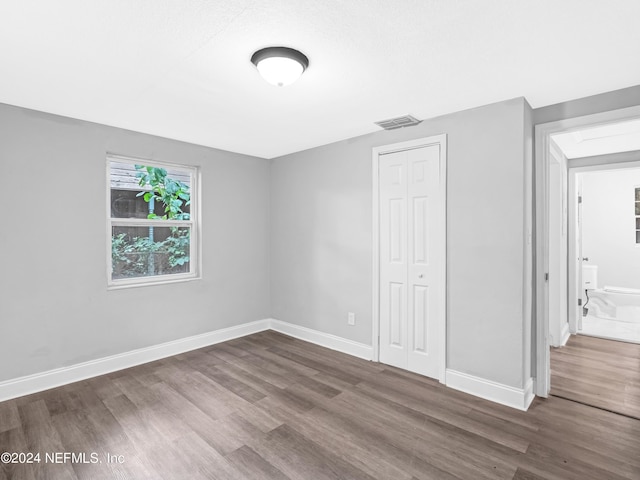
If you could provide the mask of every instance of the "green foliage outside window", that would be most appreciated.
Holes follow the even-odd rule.
[[[182,182],[172,179],[167,176],[167,171],[162,168],[138,165],[134,165],[137,171],[136,175],[139,180],[139,185],[142,187],[150,186],[151,192],[140,192],[137,196],[142,196],[146,203],[161,201],[164,205],[165,216],[160,217],[153,213],[148,214],[148,218],[153,219],[159,218],[164,219],[189,220],[189,214],[183,212],[182,207],[190,204],[190,198],[189,187]]]
[[[167,228],[162,226],[162,220],[190,220],[190,214],[182,209],[191,204],[189,186],[178,180],[170,178],[164,168],[139,165],[135,165],[138,183],[144,190],[138,193],[149,206],[148,219],[158,219],[158,227],[149,226],[146,236],[134,236],[129,233],[112,233],[112,278],[122,278],[146,276],[188,272],[190,241],[190,228],[173,226]],[[154,211],[156,202],[164,207],[164,216],[157,215]],[[156,236],[165,238],[156,241]]]

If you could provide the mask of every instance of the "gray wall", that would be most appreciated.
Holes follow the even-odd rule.
[[[539,108],[534,110],[534,124],[538,124],[609,111],[628,107],[636,105],[640,105],[640,85],[639,85],[587,97]]]
[[[4,204],[0,242],[0,381],[44,371],[268,317],[270,313],[268,262],[269,164],[264,160],[0,104],[0,177]],[[202,176],[203,258],[203,280],[177,284],[106,291],[106,151],[146,158],[201,166]]]
[[[529,375],[530,321],[524,296],[527,249],[525,245],[526,204],[525,180],[526,148],[530,150],[531,128],[530,107],[520,98],[424,121],[419,126],[388,132],[384,131],[273,159],[271,171],[271,263],[272,317],[367,344],[372,343],[372,147],[443,133],[448,134],[447,231],[448,319],[448,368],[520,388]],[[347,326],[347,311],[356,312],[356,327]]]

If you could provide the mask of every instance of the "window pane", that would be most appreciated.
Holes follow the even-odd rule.
[[[636,231],[636,243],[639,244],[640,244],[640,231]]]
[[[131,163],[111,161],[110,166],[111,218],[147,218],[155,216],[176,219],[190,219],[191,176],[188,171],[154,166],[135,165]]]
[[[640,230],[640,218],[636,218],[636,229],[639,230]]]
[[[640,188],[635,188],[635,199],[636,201],[640,201]]]
[[[151,212],[161,217],[164,213],[164,205],[159,202],[146,202],[142,196],[138,196],[139,191],[131,190],[123,190],[111,189],[111,218],[139,218],[146,219]]]
[[[117,279],[166,275],[189,272],[190,252],[190,227],[129,227],[113,226],[112,231],[112,279]]]
[[[636,202],[635,205],[635,215],[640,215],[640,202]]]

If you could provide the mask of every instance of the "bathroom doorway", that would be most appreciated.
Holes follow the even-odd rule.
[[[547,153],[537,179],[543,187],[543,202],[537,203],[537,211],[541,213],[537,239],[544,248],[538,251],[538,268],[547,274],[543,284],[537,283],[538,292],[544,294],[537,304],[547,324],[538,324],[537,369],[536,394],[542,396],[553,395],[634,418],[640,418],[640,390],[635,387],[640,370],[640,341],[634,342],[636,327],[640,335],[640,232],[640,159],[640,109],[634,108],[568,121],[568,125],[555,125],[538,137],[536,148],[544,148]]]
[[[583,297],[583,264],[588,265],[582,252],[581,228],[577,228],[578,214],[581,208],[579,173],[591,170],[610,170],[640,165],[640,106],[542,124],[536,126],[536,298],[537,315],[535,356],[536,372],[535,394],[539,396],[548,397],[551,386],[551,369],[550,346],[563,346],[572,334],[577,334],[582,327]]]
[[[583,168],[571,168],[569,178],[576,186],[574,190],[580,199],[578,208],[574,210],[576,218],[570,220],[579,232],[572,237],[579,243],[574,250],[581,252],[577,263],[582,272],[582,281],[578,288],[578,303],[583,307],[578,309],[576,321],[578,334],[640,344],[640,165],[634,162],[628,164],[600,165]],[[640,152],[630,152],[630,155],[640,156]]]

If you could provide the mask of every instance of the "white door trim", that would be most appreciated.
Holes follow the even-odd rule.
[[[380,300],[379,292],[380,276],[380,266],[379,262],[380,248],[379,234],[380,224],[379,197],[379,155],[384,154],[419,148],[437,144],[440,146],[440,159],[441,163],[440,176],[441,193],[443,197],[443,203],[446,212],[446,194],[447,138],[446,133],[434,136],[376,147],[372,151],[372,187],[373,255],[372,259],[373,271],[373,282],[372,329],[373,361],[379,362]],[[447,302],[446,249],[446,213],[440,220],[439,227],[445,236],[445,261],[441,262],[437,280],[444,286],[442,290],[442,301],[445,308],[445,313],[438,321],[439,343],[439,375],[438,379],[441,383],[445,383],[446,373],[446,336]]]
[[[547,397],[550,390],[550,365],[548,299],[548,284],[545,279],[545,275],[549,270],[549,214],[548,210],[549,202],[550,138],[554,134],[573,131],[589,126],[608,123],[636,118],[640,118],[640,105],[626,108],[541,124],[535,126],[535,165],[536,261],[535,297],[536,305],[536,348],[535,361],[536,367],[535,394],[542,397]]]

